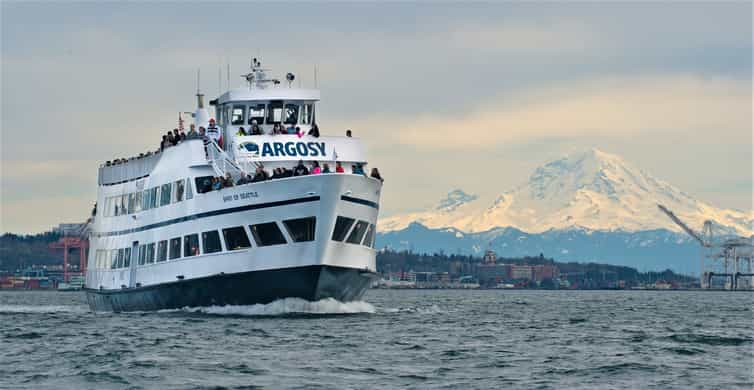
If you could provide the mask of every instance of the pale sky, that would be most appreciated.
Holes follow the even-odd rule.
[[[595,147],[621,156],[646,171],[715,206],[752,210],[752,3],[575,3],[397,4],[295,3],[275,5],[263,3],[24,3],[1,1],[2,72],[0,232],[41,232],[61,222],[84,221],[96,198],[96,166],[106,160],[155,149],[163,132],[176,126],[177,111],[193,111],[197,67],[202,71],[202,89],[213,99],[218,92],[218,69],[231,64],[232,86],[238,86],[252,56],[257,56],[279,76],[293,71],[305,86],[312,86],[315,64],[322,96],[318,121],[324,134],[340,135],[349,127],[368,145],[370,166],[378,166],[386,179],[381,211],[382,216],[428,207],[453,188],[489,197],[521,185],[536,166],[572,151]]]

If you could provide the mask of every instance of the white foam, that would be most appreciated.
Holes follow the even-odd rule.
[[[0,305],[0,313],[84,313],[89,312],[88,306],[62,305]]]
[[[375,308],[369,303],[362,301],[347,302],[343,303],[331,298],[321,300],[314,302],[308,301],[298,298],[285,298],[266,304],[214,306],[205,307],[183,308],[184,311],[218,315],[272,316],[290,314],[344,314],[367,313],[375,313]]]

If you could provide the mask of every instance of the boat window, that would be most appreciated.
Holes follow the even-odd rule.
[[[145,264],[146,254],[146,245],[140,245],[138,248],[138,253],[139,251],[138,258],[138,265],[143,265]]]
[[[270,222],[261,224],[251,225],[250,228],[251,232],[258,246],[262,247],[272,245],[285,244],[286,241],[282,233],[275,222]]]
[[[129,267],[130,267],[131,259],[131,248],[125,248],[122,266],[126,268]]]
[[[125,215],[127,214],[128,204],[128,196],[129,195],[125,194],[121,196],[121,204],[120,215]]]
[[[138,212],[142,211],[143,206],[142,193],[137,191],[134,195],[134,199],[135,203],[134,208],[134,212]]]
[[[283,123],[290,124],[296,124],[298,121],[298,112],[299,106],[296,104],[290,104],[290,103],[285,105],[285,122]]]
[[[192,199],[193,198],[193,194],[192,189],[191,182],[190,178],[187,178],[186,181],[185,186],[186,184],[186,200]]]
[[[182,238],[178,237],[170,240],[169,258],[172,259],[170,260],[176,259],[181,257],[181,239]]]
[[[362,245],[368,246],[373,248],[374,246],[375,228],[375,224],[370,224],[369,226],[363,242]]]
[[[202,238],[204,250],[205,254],[209,253],[213,253],[222,251],[219,234],[218,231],[210,231],[202,233]]]
[[[271,101],[268,106],[266,124],[273,124],[282,122],[283,105],[283,101]]]
[[[151,208],[150,205],[150,199],[151,191],[152,190],[148,189],[143,191],[142,196],[142,208],[143,210],[147,210]]]
[[[174,188],[175,198],[174,202],[179,202],[183,201],[183,198],[185,190],[185,185],[184,180],[179,180],[174,183]]]
[[[301,107],[302,112],[301,110],[300,123],[303,124],[310,124],[312,123],[311,119],[312,115],[312,104],[303,104]]]
[[[116,249],[115,249],[111,251],[110,262],[110,269],[114,269],[118,268],[118,255],[120,254],[121,258],[122,256],[122,250]]]
[[[244,106],[233,106],[231,120],[231,124],[234,125],[243,125],[244,123]]]
[[[346,241],[348,243],[356,244],[360,244],[365,233],[369,225],[367,222],[359,220],[356,224],[353,230],[348,237]]]
[[[299,242],[314,241],[315,239],[316,217],[308,217],[297,219],[287,220],[283,222],[291,238],[295,242]]]
[[[158,243],[157,260],[157,262],[162,262],[167,260],[167,240],[163,240]]]
[[[265,115],[265,104],[257,104],[249,106],[249,112],[247,124],[251,125],[254,120],[258,125],[262,125],[264,123]]]
[[[356,219],[338,216],[336,222],[332,237],[332,240],[338,241],[342,241],[345,239],[346,235],[351,227],[355,220]]]
[[[237,227],[227,228],[222,230],[225,241],[226,247],[229,250],[235,250],[252,247],[247,235],[243,227],[239,226]]]
[[[161,199],[160,206],[164,206],[170,204],[171,196],[171,183],[168,183],[161,186]]]
[[[198,234],[192,234],[184,237],[184,257],[194,256],[199,255],[199,245]]]
[[[155,243],[151,243],[147,245],[146,258],[146,262],[147,264],[151,264],[155,262]]]
[[[199,177],[195,178],[196,187],[197,193],[204,193],[208,192],[212,190],[212,176],[201,176],[203,177]]]

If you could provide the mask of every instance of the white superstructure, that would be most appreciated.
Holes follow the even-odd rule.
[[[352,172],[352,166],[368,164],[359,139],[348,137],[270,134],[275,123],[297,128],[305,135],[315,122],[319,91],[290,88],[267,77],[255,60],[251,73],[247,76],[248,88],[228,91],[212,102],[222,137],[217,143],[198,137],[191,137],[158,153],[115,164],[104,164],[99,171],[98,209],[92,228],[86,286],[89,302],[93,310],[145,310],[211,304],[245,304],[265,302],[291,296],[314,300],[329,297],[344,300],[360,299],[376,271],[374,243],[381,187],[381,180]],[[212,190],[206,186],[213,178],[230,174],[236,183],[245,172],[253,176],[260,163],[269,174],[277,167],[293,168],[301,159],[309,169],[312,163],[327,164],[333,172],[280,178]],[[199,106],[195,115],[197,129],[206,126],[206,112],[199,94]],[[246,131],[255,122],[266,135],[238,135],[240,126]],[[336,163],[343,165],[344,173],[335,173]]]

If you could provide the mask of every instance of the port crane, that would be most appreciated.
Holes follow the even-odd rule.
[[[702,288],[710,288],[712,276],[722,276],[729,280],[728,288],[735,290],[739,288],[739,278],[747,278],[748,282],[745,287],[754,288],[754,274],[752,270],[752,260],[754,256],[754,245],[751,238],[739,237],[727,238],[719,242],[714,241],[713,230],[713,224],[711,220],[705,220],[701,234],[697,232],[686,224],[665,206],[658,204],[658,208],[683,230],[701,244],[700,284]],[[723,272],[705,271],[705,257],[715,260],[723,260]],[[728,272],[731,261],[734,266],[734,273]],[[742,272],[744,261],[747,265],[746,273]]]

